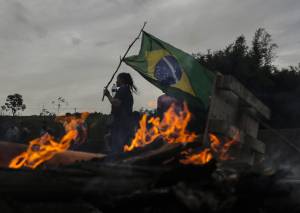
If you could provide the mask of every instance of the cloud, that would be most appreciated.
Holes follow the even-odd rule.
[[[97,47],[104,46],[113,42],[114,41],[97,41],[95,44]]]
[[[38,24],[34,16],[32,16],[31,10],[27,9],[20,1],[10,0],[3,0],[1,3],[0,12],[1,16],[0,23],[0,30],[1,32],[0,37],[5,40],[10,40],[23,41],[27,42],[37,38],[44,38],[47,34],[47,30],[42,26]]]
[[[72,38],[72,44],[76,46],[80,44],[82,41],[80,38],[76,37],[72,37],[71,40]]]

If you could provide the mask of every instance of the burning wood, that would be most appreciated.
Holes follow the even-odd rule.
[[[189,133],[187,130],[187,126],[191,118],[191,114],[188,108],[186,103],[184,103],[183,110],[178,113],[174,104],[166,111],[164,115],[162,120],[158,117],[152,117],[149,119],[147,119],[147,115],[145,113],[139,123],[140,127],[136,133],[134,138],[129,146],[127,145],[124,146],[124,152],[132,151],[132,150],[138,147],[142,147],[151,143],[160,138],[166,142],[171,144],[176,143],[187,143],[195,141],[198,136],[194,133]],[[152,127],[148,128],[149,124]]]
[[[214,152],[218,153],[219,159],[222,160],[233,160],[234,158],[230,156],[229,151],[230,147],[238,142],[239,140],[240,135],[238,131],[237,131],[232,139],[227,141],[222,145],[222,144],[216,135],[212,134],[210,134],[210,141],[212,142],[211,147],[212,148]]]
[[[187,131],[187,127],[189,123],[191,118],[191,114],[188,108],[185,102],[182,111],[178,111],[174,104],[166,111],[161,121],[159,117],[152,117],[148,119],[146,114],[141,118],[140,123],[140,127],[136,133],[135,137],[132,141],[130,146],[125,145],[124,150],[125,152],[129,152],[138,147],[143,147],[154,142],[155,141],[159,141],[159,139],[169,144],[180,143],[196,143],[198,136],[196,133]],[[191,149],[180,153],[186,158],[179,161],[184,164],[202,165],[207,163],[215,157],[222,161],[235,159],[229,155],[229,150],[231,146],[237,143],[239,137],[239,133],[237,130],[232,139],[227,141],[223,142],[214,134],[209,134],[210,147],[203,150],[200,143],[195,148],[202,148],[202,151],[195,153],[195,150]],[[138,158],[143,159],[143,156]]]
[[[229,151],[231,146],[237,143],[239,136],[239,132],[236,132],[236,133],[233,138],[233,139],[227,141],[223,143],[220,140],[215,134],[209,134],[210,143],[210,148],[205,148],[204,150],[194,154],[193,155],[191,150],[191,152],[182,152],[183,155],[186,155],[186,159],[180,160],[181,163],[186,164],[202,165],[207,163],[211,160],[212,160],[214,156],[221,161],[232,160],[235,158],[231,156],[230,157]]]
[[[187,155],[185,159],[180,160],[181,163],[183,164],[187,164],[202,165],[207,163],[214,158],[213,157],[213,156],[210,149],[208,148],[207,148],[202,151],[196,154],[191,154],[188,152],[182,152],[183,155]]]
[[[60,121],[64,121],[64,126],[67,133],[58,141],[55,140],[54,137],[47,133],[40,137],[31,141],[27,151],[22,153],[14,158],[9,164],[10,168],[18,169],[24,166],[29,168],[34,169],[41,164],[46,161],[50,159],[58,153],[64,152],[70,147],[72,142],[76,140],[79,136],[79,129],[84,123],[89,114],[90,113],[82,113],[80,118],[73,117],[69,117],[66,119],[60,119]]]
[[[51,169],[52,168],[57,168],[63,165],[69,165],[79,161],[88,161],[94,159],[100,159],[98,160],[105,158],[106,155],[104,154],[86,152],[69,150],[65,150],[67,151],[57,153],[54,157],[43,163],[43,168]],[[14,158],[21,153],[25,152],[28,148],[28,146],[26,145],[12,142],[0,141],[0,168],[7,168],[12,159]]]

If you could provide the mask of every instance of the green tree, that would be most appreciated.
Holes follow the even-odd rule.
[[[273,60],[276,56],[275,52],[274,50],[278,47],[277,44],[273,43],[271,35],[263,28],[259,28],[255,33],[252,43],[252,48],[249,54],[254,61],[256,66],[258,66],[258,68],[267,67],[271,67],[272,65]]]
[[[23,103],[23,99],[22,95],[15,93],[17,94],[9,95],[7,96],[5,104],[1,107],[3,109],[11,112],[14,117],[16,113],[16,112],[22,110],[20,111],[24,111],[26,109],[26,105]]]
[[[273,41],[271,36],[264,28],[259,28],[255,33],[250,47],[248,46],[244,35],[240,35],[234,42],[228,45],[225,49],[212,52],[208,50],[207,54],[198,53],[194,55],[198,61],[206,67],[211,70],[220,72],[224,74],[229,74],[234,76],[242,82],[247,87],[258,96],[265,96],[261,92],[263,93],[274,86],[271,75],[274,72],[275,68],[272,63],[276,55],[274,50],[278,47]]]
[[[273,42],[272,37],[264,28],[257,29],[249,46],[247,44],[245,37],[242,35],[238,37],[235,41],[223,49],[215,51],[208,50],[206,54],[198,53],[193,56],[204,66],[213,71],[217,71],[226,74],[233,75],[271,109],[272,113],[272,117],[270,123],[273,127],[283,128],[294,127],[300,127],[300,111],[298,110],[300,106],[300,64],[297,66],[290,66],[286,68],[279,68],[273,65],[274,60],[276,57],[276,51],[277,45]]]

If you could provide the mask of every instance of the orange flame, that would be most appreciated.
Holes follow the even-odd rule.
[[[208,163],[213,157],[210,149],[208,148],[206,148],[206,149],[196,154],[192,154],[185,157],[187,158],[179,161],[183,164],[187,164],[202,165]]]
[[[218,158],[221,160],[225,161],[226,160],[233,160],[234,158],[230,156],[229,151],[230,147],[235,144],[236,144],[240,137],[240,133],[237,131],[231,140],[228,141],[223,144],[221,143],[219,139],[216,135],[212,134],[209,135],[211,144],[211,148],[214,152],[218,154]]]
[[[31,141],[28,148],[26,152],[24,152],[12,159],[9,164],[9,168],[13,168],[16,169],[20,168],[24,166],[34,169],[45,161],[49,160],[53,157],[58,153],[66,151],[70,146],[72,141],[76,140],[79,134],[78,129],[79,126],[83,125],[85,121],[89,114],[90,113],[84,112],[86,113],[82,113],[80,118],[73,117],[63,118],[59,118],[60,121],[65,121],[64,126],[67,133],[61,138],[59,142],[55,141],[53,136],[52,136],[47,133],[40,137]]]
[[[213,134],[209,134],[209,138],[211,143],[210,148],[206,148],[202,151],[198,153],[194,154],[190,154],[185,157],[185,159],[180,160],[181,163],[186,164],[202,165],[208,163],[213,157],[213,152],[220,160],[224,161],[228,160],[232,160],[235,159],[228,154],[229,150],[232,145],[236,144],[239,139],[240,135],[238,131],[234,135],[233,139],[228,141],[223,144],[221,142],[217,136]],[[184,154],[186,153],[181,153]]]
[[[124,151],[127,152],[132,150],[138,147],[143,147],[155,141],[156,139],[161,138],[166,142],[171,144],[172,143],[186,143],[195,141],[198,136],[194,133],[189,133],[186,129],[189,122],[191,118],[191,114],[188,108],[186,103],[184,103],[182,111],[176,113],[176,108],[173,103],[170,108],[165,112],[162,120],[158,117],[151,117],[147,122],[147,116],[145,113],[139,123],[140,127],[136,133],[134,138],[129,146],[127,145],[124,146]],[[148,128],[149,124],[152,127]]]

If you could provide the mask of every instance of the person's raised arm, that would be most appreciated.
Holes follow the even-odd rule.
[[[104,89],[104,95],[107,96],[107,97],[111,104],[115,107],[117,107],[121,105],[121,100],[117,98],[113,98],[108,90],[109,89]]]

